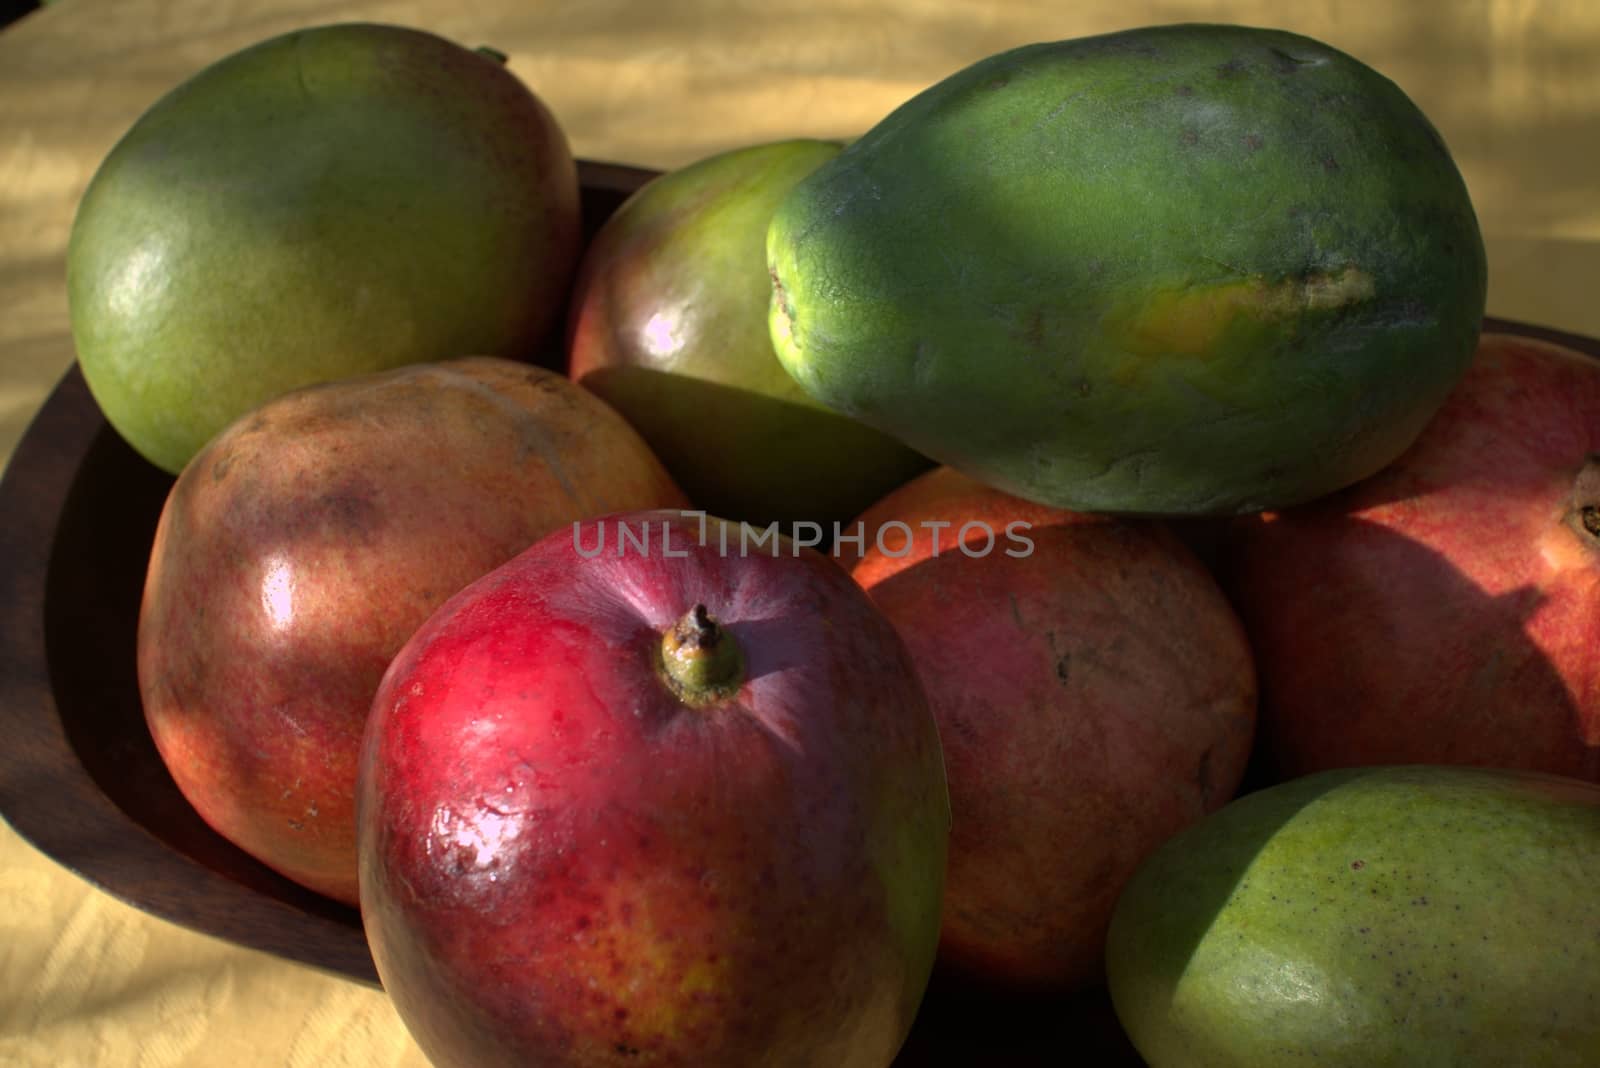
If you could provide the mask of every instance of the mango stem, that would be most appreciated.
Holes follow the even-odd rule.
[[[1574,529],[1596,541],[1600,541],[1600,452],[1588,456],[1575,477],[1570,515]]]
[[[716,622],[704,604],[696,605],[663,634],[659,649],[659,667],[663,679],[678,698],[687,704],[698,707],[728,698],[736,694],[744,682],[744,662],[741,648],[731,635]]]

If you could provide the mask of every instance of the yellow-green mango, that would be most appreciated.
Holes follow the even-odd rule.
[[[568,306],[568,374],[620,411],[643,436],[696,505],[715,515],[758,524],[813,522],[828,530],[854,518],[880,497],[930,467],[930,462],[886,434],[820,406],[787,374],[774,353],[766,322],[770,292],[765,262],[765,237],[774,209],[796,183],[842,150],[836,141],[791,139],[729,149],[657,177],[632,195],[600,229],[585,252]]]
[[[476,355],[534,359],[560,318],[581,240],[576,162],[556,118],[495,52],[466,48],[422,30],[380,24],[349,23],[312,27],[271,38],[220,59],[155,102],[109,151],[80,200],[68,245],[67,276],[71,328],[84,378],[109,423],[146,459],[173,474],[232,419],[293,388],[409,364]]]
[[[1600,1058],[1600,785],[1540,774],[1466,767],[1389,766],[1321,772],[1246,795],[1171,839],[1144,862],[1119,898],[1108,934],[1107,974],[1117,1016],[1151,1068],[1512,1068],[1592,1068]]]

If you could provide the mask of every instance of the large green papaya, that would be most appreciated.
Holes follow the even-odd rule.
[[[1107,937],[1108,984],[1118,1018],[1150,1068],[1280,1068],[1291,1065],[1349,1068],[1583,1068],[1600,1064],[1600,814],[1600,786],[1577,780],[1516,771],[1461,767],[1393,766],[1334,770],[1285,782],[1238,799],[1171,839],[1144,861],[1118,900]]]
[[[781,362],[813,397],[995,487],[1060,508],[1146,514],[1225,514],[1280,507],[1321,495],[1372,474],[1409,446],[1470,362],[1483,312],[1487,273],[1482,240],[1466,187],[1440,135],[1400,88],[1356,59],[1301,35],[1248,27],[1179,24],[1019,48],[983,60],[914,97],[792,190],[770,223],[771,331]]]

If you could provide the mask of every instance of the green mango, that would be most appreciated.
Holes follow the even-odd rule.
[[[568,317],[568,374],[618,409],[643,436],[696,505],[714,514],[759,524],[810,521],[828,526],[853,519],[879,498],[931,466],[931,462],[884,433],[827,409],[807,395],[779,363],[767,330],[769,287],[764,240],[774,210],[796,183],[841,152],[841,144],[825,140],[793,139],[728,150],[656,178],[633,195],[601,228],[586,253],[575,284]]]
[[[84,378],[110,424],[149,461],[174,474],[226,423],[289,389],[402,365],[472,355],[533,358],[559,320],[581,241],[576,163],[554,117],[495,53],[467,49],[423,31],[376,24],[342,24],[301,30],[258,43],[210,65],[154,103],[112,148],[87,187],[74,219],[66,261],[71,328]]]
[[[1400,88],[1356,59],[1301,35],[1238,26],[1178,24],[1022,47],[979,61],[912,98],[792,190],[770,223],[771,333],[781,362],[811,395],[994,487],[1055,507],[1130,514],[1197,515],[1254,512],[1311,499],[1375,473],[1410,445],[1470,362],[1483,314],[1487,271],[1481,235],[1465,184],[1438,132]]]
[[[1600,785],[1532,773],[1462,767],[1390,766],[1322,772],[1244,796],[1171,839],[1143,862],[1117,902],[1109,932],[1106,959],[1110,991],[1119,1021],[1152,1068],[1275,1068],[1295,1064],[1358,1068],[1592,1068],[1600,1058]]]

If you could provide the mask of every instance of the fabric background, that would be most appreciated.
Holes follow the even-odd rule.
[[[412,24],[470,45],[491,44],[554,110],[579,156],[669,168],[739,145],[796,136],[854,137],[915,92],[985,55],[1020,44],[1171,21],[1222,21],[1277,26],[1315,36],[1372,64],[1406,90],[1438,126],[1466,176],[1489,245],[1491,314],[1600,335],[1600,203],[1595,176],[1600,134],[1600,5],[1590,0],[1317,0],[997,2],[979,4],[949,0],[622,0],[314,2],[310,0],[59,0],[0,33],[0,459],[7,457],[48,391],[73,360],[64,288],[64,248],[75,205],[93,171],[115,140],[154,99],[206,64],[262,38],[302,26],[356,19]],[[0,1066],[7,1068],[380,1068],[422,1068],[426,1063],[380,992],[174,926],[112,899],[44,857],[0,823]]]

